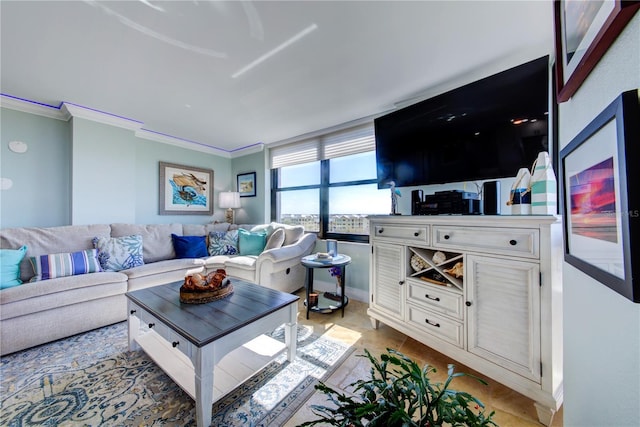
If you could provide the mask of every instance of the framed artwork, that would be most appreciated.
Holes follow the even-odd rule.
[[[240,194],[240,197],[256,197],[256,172],[249,172],[251,173],[237,174],[237,189]]]
[[[554,18],[556,61],[557,94],[558,102],[565,102],[574,94],[622,30],[640,7],[640,1],[604,0],[554,0]]]
[[[213,215],[213,170],[164,162],[159,162],[159,215]]]
[[[560,152],[561,197],[563,204],[563,216],[565,236],[565,261],[634,302],[640,303],[640,189],[637,177],[637,169],[640,164],[640,148],[637,143],[640,139],[640,115],[639,90],[634,90],[622,93]]]

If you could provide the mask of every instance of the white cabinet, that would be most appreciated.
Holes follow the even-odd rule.
[[[377,244],[373,253],[373,274],[371,298],[371,307],[383,316],[393,318],[400,320],[404,318],[404,286],[405,282],[404,271],[401,267],[404,262],[404,248],[399,245],[393,245],[385,243]],[[377,328],[377,324],[373,324],[374,328]]]
[[[541,424],[550,425],[554,414],[562,403],[562,290],[561,275],[562,245],[561,220],[555,216],[370,216],[371,234],[371,278],[369,315],[375,329],[381,321],[461,363],[531,398],[535,404]]]
[[[468,351],[504,367],[536,382],[540,382],[540,302],[539,265],[535,263],[482,256],[467,255],[466,291],[468,323],[467,345]]]

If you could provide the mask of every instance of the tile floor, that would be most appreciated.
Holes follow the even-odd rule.
[[[360,378],[368,378],[370,365],[367,359],[356,355],[362,355],[364,347],[377,357],[389,347],[394,348],[422,364],[428,363],[434,366],[437,370],[434,380],[442,381],[446,378],[447,364],[452,363],[456,365],[456,372],[465,372],[484,377],[476,372],[407,336],[383,324],[376,331],[372,327],[369,318],[366,314],[367,304],[352,299],[345,308],[345,314],[343,319],[340,311],[328,314],[310,313],[310,319],[306,320],[306,310],[302,302],[305,298],[303,289],[297,294],[301,297],[299,305],[300,310],[299,323],[313,325],[315,333],[328,335],[353,345],[356,349],[332,375],[326,382],[331,388],[349,391],[348,385]],[[452,383],[451,388],[465,390],[484,403],[488,414],[491,410],[496,412],[493,419],[500,427],[540,427],[532,400],[486,377],[489,386],[485,386],[470,378],[458,377]],[[306,405],[293,415],[284,426],[292,427],[317,418]],[[307,403],[326,404],[325,395],[315,393]],[[562,427],[562,407],[553,419],[552,427]]]

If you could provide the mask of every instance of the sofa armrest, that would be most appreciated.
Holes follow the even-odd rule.
[[[255,268],[255,283],[271,288],[287,292],[293,292],[303,286],[306,270],[301,263],[301,258],[311,253],[315,247],[317,237],[315,233],[305,233],[296,243],[278,248],[267,250],[257,257]]]
[[[276,263],[284,262],[294,260],[299,262],[302,257],[308,255],[313,251],[317,237],[314,233],[305,233],[296,243],[278,248],[270,249],[262,252],[258,258],[258,264],[262,261],[269,261],[275,264]]]

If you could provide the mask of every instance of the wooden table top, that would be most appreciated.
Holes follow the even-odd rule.
[[[182,281],[133,291],[125,293],[127,297],[198,347],[204,346],[226,335],[298,300],[298,296],[264,287],[237,279],[232,278],[231,282],[234,288],[233,294],[222,299],[203,304],[188,304],[180,302],[179,291]]]

